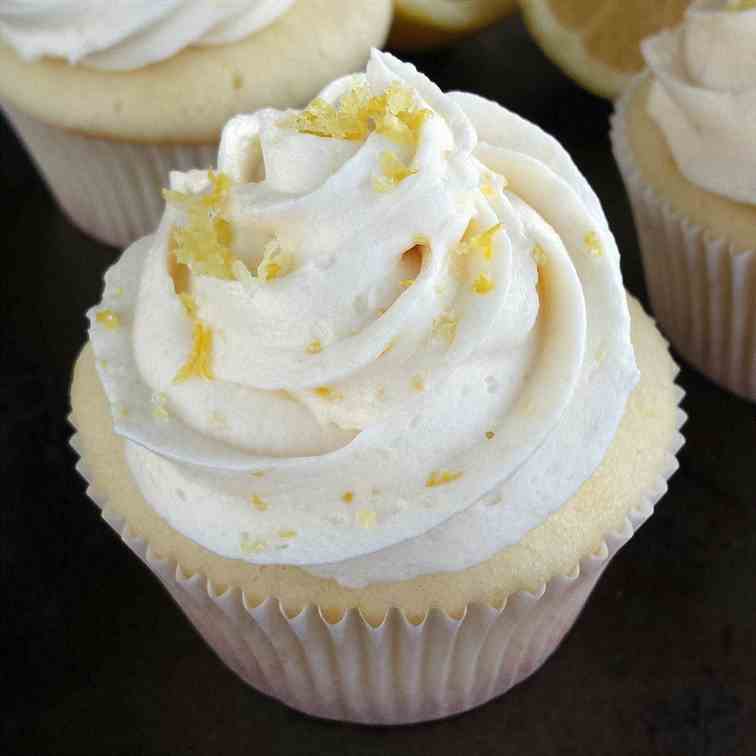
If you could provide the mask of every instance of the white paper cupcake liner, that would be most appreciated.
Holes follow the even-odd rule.
[[[728,240],[717,238],[673,209],[640,175],[627,136],[626,113],[636,87],[642,79],[637,79],[619,100],[612,121],[611,135],[613,150],[631,202],[641,250],[647,288],[654,314],[662,331],[686,361],[724,388],[744,398],[756,401],[756,251],[737,252]]]
[[[105,243],[121,248],[157,229],[165,205],[161,190],[168,185],[169,171],[212,167],[217,159],[217,144],[200,145],[135,143],[91,137],[46,124],[3,103],[2,109],[26,147],[59,204],[74,223],[86,233]]]
[[[570,574],[552,578],[535,593],[521,592],[511,595],[502,608],[471,603],[459,619],[434,608],[419,625],[411,623],[400,609],[392,609],[379,627],[371,626],[357,609],[348,610],[337,623],[328,623],[319,607],[311,605],[289,618],[274,596],[252,607],[237,587],[219,593],[204,574],[187,576],[175,560],[159,557],[144,539],[133,535],[122,518],[108,509],[106,498],[93,486],[77,435],[70,441],[80,458],[76,469],[88,483],[87,493],[102,510],[104,519],[160,580],[217,655],[246,683],[291,707],[320,718],[386,725],[434,720],[469,710],[497,697],[533,673],[551,655],[572,626],[596,582],[613,557],[653,512],[654,506],[667,490],[667,481],[678,467],[675,456],[684,442],[679,432],[686,415],[678,408],[678,430],[653,489],[643,494],[618,531],[609,534],[597,552],[581,560]],[[684,394],[678,387],[677,396],[680,401]]]

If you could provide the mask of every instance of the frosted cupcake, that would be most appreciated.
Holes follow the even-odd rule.
[[[681,26],[644,41],[642,50],[650,70],[638,78],[619,102],[613,121],[612,135],[614,151],[633,205],[650,297],[661,327],[681,355],[714,381],[745,398],[756,400],[756,149],[753,138],[753,124],[756,113],[756,9],[752,2],[706,1],[692,4]]]
[[[102,302],[90,312],[90,342],[77,363],[71,395],[82,470],[107,519],[155,572],[218,654],[247,682],[294,707],[321,717],[394,724],[442,717],[481,704],[525,678],[549,656],[571,625],[609,559],[651,512],[676,464],[681,418],[675,366],[653,324],[623,291],[618,252],[598,200],[561,146],[538,128],[491,102],[466,93],[444,94],[413,67],[374,51],[365,75],[338,80],[303,111],[266,110],[232,119],[223,132],[217,172],[175,173],[159,231],[131,246],[108,273]]]
[[[391,19],[391,0],[232,0],[223,3],[180,0],[114,3],[103,0],[69,0],[52,4],[42,0],[0,4],[0,106],[16,129],[63,209],[79,227],[104,242],[121,247],[154,230],[162,213],[161,188],[167,184],[169,170],[211,166],[214,162],[222,126],[233,115],[266,107],[304,106],[331,79],[362,68],[372,46],[383,44]]]

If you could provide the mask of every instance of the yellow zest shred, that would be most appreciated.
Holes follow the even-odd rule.
[[[492,440],[495,436],[495,432],[491,431],[487,431],[485,434],[487,440]]]
[[[278,535],[281,539],[286,540],[291,540],[297,537],[297,533],[295,530],[289,529],[278,530]]]
[[[180,293],[178,296],[181,303],[184,307],[185,311],[190,318],[195,318],[197,314],[197,306],[196,302],[194,298],[191,294],[185,293]]]
[[[306,351],[311,354],[316,354],[322,352],[322,345],[320,340],[314,340],[306,347]]]
[[[476,294],[485,295],[491,292],[494,288],[494,282],[490,275],[484,272],[481,272],[474,281],[473,286],[473,290]]]
[[[161,392],[156,392],[151,396],[152,408],[152,413],[156,418],[163,419],[170,417],[170,414],[167,408],[167,397],[165,393]]]
[[[601,256],[603,253],[602,245],[596,231],[592,231],[587,233],[584,240],[587,250],[591,255],[597,256]]]
[[[343,398],[342,394],[334,389],[326,386],[322,386],[313,390],[313,393],[317,396],[328,401],[337,401]]]
[[[354,493],[351,491],[347,491],[341,497],[343,502],[349,504],[350,502],[351,504],[354,499]]]
[[[372,510],[362,509],[357,512],[356,516],[357,522],[359,526],[366,529],[375,527],[377,523],[377,513]]]
[[[413,145],[417,142],[422,125],[432,114],[431,110],[418,108],[412,90],[395,81],[380,95],[373,96],[365,84],[355,86],[334,106],[317,97],[299,114],[284,121],[281,125],[308,134],[329,138],[363,141],[373,130],[400,144]]]
[[[264,281],[268,281],[283,277],[293,270],[294,264],[294,259],[290,252],[283,249],[277,239],[273,239],[265,245],[263,258],[257,269],[257,275],[259,280]]]
[[[427,480],[425,485],[430,488],[448,484],[453,482],[459,479],[463,476],[463,472],[454,472],[446,470],[441,470],[437,471],[433,471]]]
[[[120,326],[121,322],[120,317],[116,313],[109,309],[105,309],[98,311],[95,318],[97,322],[104,326],[108,330],[115,330]]]
[[[262,553],[267,550],[268,546],[266,542],[258,539],[252,539],[248,533],[241,533],[240,546],[243,553],[248,554]]]
[[[476,252],[480,252],[487,261],[493,260],[493,238],[503,227],[501,223],[495,224],[482,233],[475,234],[476,227],[474,221],[471,221],[461,241],[456,250],[458,255],[464,255]]]
[[[401,280],[399,284],[402,289],[406,289],[411,287],[415,282],[415,279],[403,279],[405,280]]]
[[[376,192],[383,193],[390,191],[409,176],[417,173],[417,171],[408,167],[394,152],[388,151],[384,151],[380,157],[380,162],[381,174],[373,177],[372,184],[373,188]]]
[[[174,383],[183,383],[191,378],[198,377],[209,381],[214,379],[211,363],[212,353],[212,330],[200,321],[196,319],[193,324],[193,341],[191,351],[187,360],[175,376]]]
[[[540,244],[536,244],[532,251],[532,256],[535,262],[539,266],[544,265],[547,260],[546,254]]]
[[[425,387],[424,379],[420,374],[413,376],[412,381],[412,386],[416,391],[420,392],[424,391]]]
[[[230,249],[233,236],[233,230],[230,222],[224,215],[231,186],[231,179],[223,173],[217,173],[211,170],[209,176],[211,187],[209,193],[194,195],[171,190],[163,190],[163,196],[170,205],[183,209],[187,215],[185,225],[175,227],[171,237],[173,249],[177,262],[188,266],[194,273],[224,279],[233,279],[232,266],[235,258]]]
[[[443,339],[449,344],[453,343],[456,336],[457,327],[458,323],[457,319],[453,313],[445,313],[434,320],[433,327],[433,334]]]
[[[254,509],[258,511],[263,512],[268,509],[268,505],[262,498],[257,495],[253,494],[250,498],[250,502]]]

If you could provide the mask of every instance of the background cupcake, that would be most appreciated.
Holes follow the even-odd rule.
[[[383,44],[391,19],[391,0],[237,0],[231,3],[149,2],[123,4],[89,0],[69,0],[51,10],[48,2],[9,3],[0,9],[0,104],[26,145],[62,207],[79,227],[105,242],[121,247],[155,228],[162,212],[161,188],[166,185],[169,170],[212,165],[222,126],[232,115],[266,106],[285,107],[305,104],[328,80],[361,68],[371,47]]]
[[[596,196],[560,146],[536,127],[489,101],[468,94],[445,95],[412,67],[376,51],[364,77],[339,80],[305,111],[236,117],[225,129],[219,155],[220,174],[197,171],[175,176],[167,210],[157,234],[134,244],[108,273],[102,303],[91,311],[90,344],[78,362],[72,392],[76,444],[96,502],[159,577],[219,655],[248,682],[298,708],[321,717],[399,724],[450,715],[484,702],[522,680],[550,655],[571,625],[609,559],[651,512],[674,468],[681,420],[675,367],[660,336],[635,302],[628,306],[619,269],[619,254]]]
[[[642,49],[650,70],[636,80],[617,106],[612,133],[614,151],[631,199],[640,241],[649,295],[660,326],[686,360],[724,387],[750,400],[756,399],[756,155],[751,130],[756,109],[756,11],[750,3],[710,1],[693,3],[680,27],[648,39]]]

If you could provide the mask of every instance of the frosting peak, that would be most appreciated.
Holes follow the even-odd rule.
[[[16,50],[21,57],[32,60],[45,56],[56,57],[98,69],[119,71],[137,69],[170,57],[189,45],[219,45],[238,41],[270,24],[292,5],[293,0],[131,0],[127,3],[108,0],[11,0],[0,5],[0,38]]]
[[[753,146],[752,125],[756,116],[756,7],[748,0],[699,0],[690,6],[682,23],[677,27],[645,40],[642,44],[643,54],[655,77],[648,106],[650,115],[664,132],[679,169],[690,181],[704,189],[740,202],[756,204],[756,151]]]
[[[565,501],[603,458],[637,377],[616,248],[597,200],[562,149],[541,131],[495,105],[470,95],[446,95],[417,71],[387,54],[373,52],[365,74],[335,81],[304,112],[267,110],[235,118],[224,128],[217,173],[174,174],[165,217],[156,235],[132,247],[108,275],[105,304],[121,316],[121,329],[105,329],[92,312],[91,339],[98,358],[108,360],[100,375],[114,408],[115,428],[128,439],[128,462],[145,497],[176,529],[220,554],[260,563],[296,564],[351,584],[394,579],[478,563],[522,535]],[[506,497],[498,526],[462,542],[458,536],[478,520],[481,502],[494,495]],[[110,301],[115,287],[131,293],[119,308]],[[154,416],[154,395],[168,416]]]

